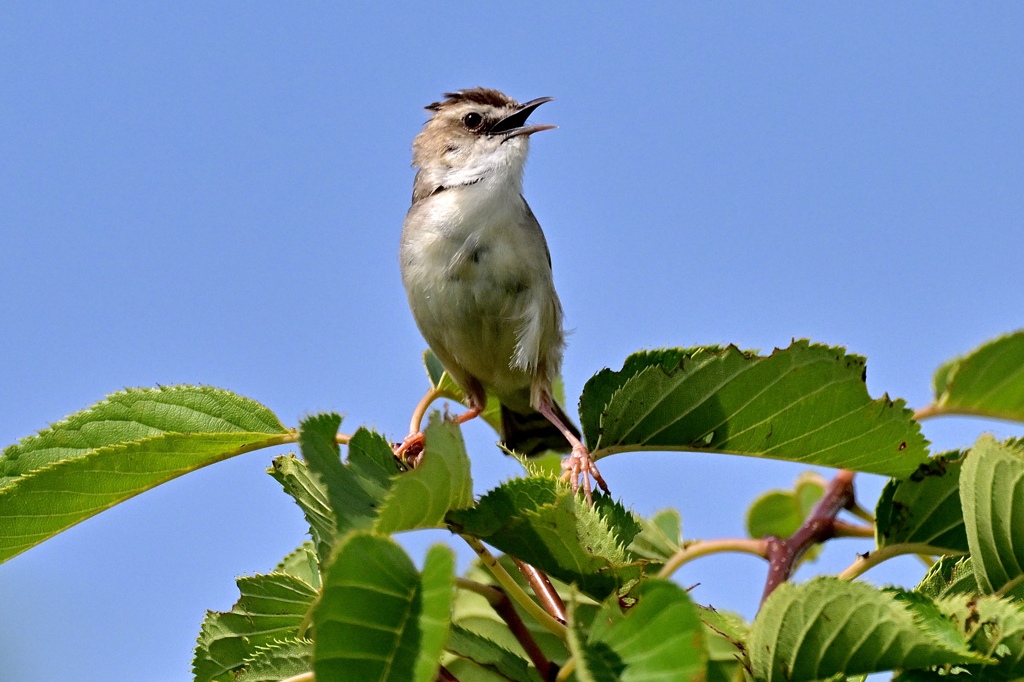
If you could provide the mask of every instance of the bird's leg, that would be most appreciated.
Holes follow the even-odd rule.
[[[419,428],[425,408],[439,396],[429,391],[417,408],[417,415],[414,415],[414,426],[400,444],[393,449],[396,458],[413,468],[419,463],[424,447],[424,432]],[[483,405],[476,396],[469,396],[470,407],[465,411],[453,420],[460,425],[480,415],[483,410]]]
[[[562,461],[561,467],[563,471],[562,480],[569,480],[573,494],[580,489],[580,478],[582,475],[584,494],[589,504],[593,506],[591,476],[606,494],[610,493],[609,489],[586,448],[570,429],[563,422],[551,407],[550,399],[546,397],[540,401],[538,409],[566,438],[572,447],[572,453]]]
[[[475,418],[481,414],[483,410],[483,407],[476,405],[471,405],[467,410],[455,418],[455,422],[460,425]]]

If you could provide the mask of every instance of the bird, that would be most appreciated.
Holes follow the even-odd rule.
[[[501,437],[506,448],[528,457],[549,450],[571,453],[562,463],[562,479],[570,481],[573,494],[581,487],[592,505],[592,479],[607,493],[608,488],[580,438],[580,432],[554,398],[551,383],[560,374],[565,337],[562,308],[554,284],[550,254],[543,231],[521,191],[531,135],[556,126],[527,123],[530,114],[553,97],[542,97],[521,103],[493,88],[476,87],[445,93],[443,98],[424,107],[431,114],[412,144],[415,173],[411,204],[402,227],[399,255],[401,274],[414,320],[431,350],[465,394],[469,409],[458,418],[460,424],[481,414],[490,393],[501,403]]]

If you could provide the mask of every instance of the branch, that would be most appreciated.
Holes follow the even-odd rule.
[[[684,564],[699,557],[722,552],[741,552],[767,558],[767,541],[763,539],[755,539],[740,538],[736,539],[725,539],[691,542],[679,550],[666,562],[658,573],[658,577],[667,579]]]
[[[789,538],[784,540],[776,537],[766,537],[769,568],[761,603],[781,584],[789,579],[796,563],[803,554],[814,544],[822,542],[836,536],[836,517],[841,510],[851,508],[855,504],[853,483],[854,471],[840,470],[829,484],[823,496],[818,502],[800,528]]]
[[[546,575],[538,569],[515,557],[511,557],[531,587],[548,614],[563,624],[567,622],[565,606],[563,601]]]
[[[515,600],[525,610],[544,627],[565,642],[568,636],[566,626],[556,620],[537,604],[515,581],[478,538],[467,535],[460,535],[478,555],[485,567],[489,570],[511,599]]]
[[[432,403],[438,399],[444,396],[443,392],[432,386],[425,394],[415,408],[410,420],[409,434],[414,434],[420,432],[423,418],[427,410]]]
[[[496,587],[461,578],[456,578],[456,587],[471,591],[484,597],[496,612],[508,626],[527,654],[543,680],[547,681],[554,680],[559,671],[558,666],[548,659],[534,639],[519,615],[507,593]]]
[[[966,552],[952,552],[946,549],[932,546],[922,543],[900,543],[883,547],[869,553],[862,555],[850,566],[839,574],[837,578],[850,580],[859,576],[875,566],[889,559],[906,554],[925,554],[955,556],[966,554]]]

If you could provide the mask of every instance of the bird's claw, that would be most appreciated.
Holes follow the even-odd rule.
[[[408,434],[402,442],[394,447],[394,455],[401,463],[411,468],[415,468],[422,457],[424,446],[424,435],[422,431]]]
[[[589,505],[593,506],[591,477],[597,483],[601,490],[607,494],[610,492],[606,484],[589,453],[583,446],[573,447],[572,453],[561,462],[562,473],[561,480],[568,481],[574,494],[582,487],[586,499]],[[582,477],[582,486],[579,482]]]

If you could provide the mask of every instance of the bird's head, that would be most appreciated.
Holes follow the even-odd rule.
[[[445,99],[426,106],[431,116],[413,142],[413,166],[428,175],[438,188],[472,184],[489,177],[500,179],[505,178],[520,185],[528,147],[528,139],[533,133],[554,128],[550,125],[528,125],[527,120],[536,108],[554,98],[544,97],[521,104],[496,90],[479,87],[445,94]]]

